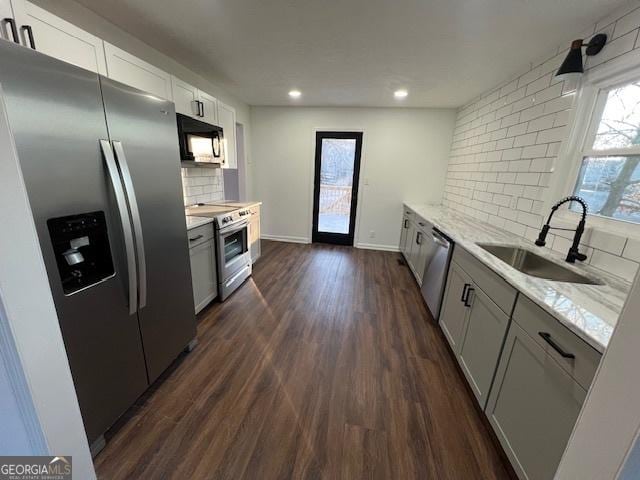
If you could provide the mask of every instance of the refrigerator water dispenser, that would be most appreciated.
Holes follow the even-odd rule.
[[[65,294],[69,295],[98,283],[114,274],[114,270],[104,212],[99,211],[49,219],[47,223],[63,288]]]

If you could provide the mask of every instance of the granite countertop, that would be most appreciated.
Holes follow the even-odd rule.
[[[593,347],[600,352],[605,351],[631,286],[630,283],[620,278],[586,265],[579,264],[573,265],[566,263],[563,256],[548,249],[537,247],[534,243],[474,218],[440,205],[429,205],[405,203],[406,206],[440,230],[519,291],[544,309]],[[551,281],[523,274],[482,249],[477,243],[484,243],[516,245],[532,250],[537,254],[589,277],[599,279],[605,285],[586,285]]]
[[[209,223],[213,223],[213,218],[202,217],[192,216],[187,215],[186,218],[187,231]]]

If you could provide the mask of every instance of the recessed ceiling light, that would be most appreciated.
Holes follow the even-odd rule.
[[[394,93],[394,97],[398,99],[402,99],[408,96],[408,94],[407,90],[401,89],[400,90],[396,90]]]
[[[301,96],[301,92],[298,90],[292,90],[288,93],[291,98],[298,98]]]

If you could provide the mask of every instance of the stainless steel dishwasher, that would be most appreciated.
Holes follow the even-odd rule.
[[[435,320],[439,319],[440,308],[446,282],[449,265],[454,245],[453,241],[435,227],[431,228],[431,239],[427,238],[426,262],[421,291],[427,305]]]

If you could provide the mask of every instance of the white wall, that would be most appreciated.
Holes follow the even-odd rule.
[[[310,241],[312,219],[315,130],[364,130],[355,245],[397,250],[399,242],[402,201],[437,202],[441,200],[456,111],[444,109],[332,108],[274,107],[251,107],[253,165],[251,197],[263,201],[261,224],[263,236],[305,242]],[[375,239],[369,236],[371,230],[375,231]]]
[[[549,202],[558,200],[568,193],[563,191],[565,169],[557,169],[560,164],[574,159],[562,156],[570,132],[576,95],[570,95],[571,90],[554,76],[567,53],[570,40],[574,38],[590,39],[595,33],[606,33],[610,39],[598,56],[588,57],[585,67],[588,72],[615,59],[634,58],[640,53],[638,34],[640,30],[640,2],[633,0],[601,21],[580,32],[571,32],[566,42],[543,58],[532,60],[531,67],[481,96],[458,111],[448,171],[444,204],[531,240],[535,239],[548,212]],[[632,281],[640,261],[640,240],[629,238],[626,234],[589,230],[583,240],[590,264]],[[566,254],[570,245],[570,233],[549,236],[549,247]]]

